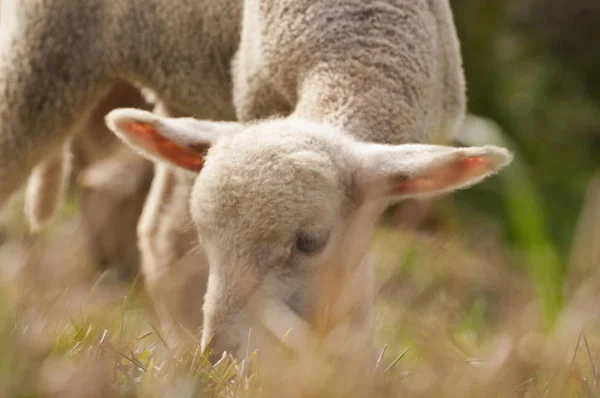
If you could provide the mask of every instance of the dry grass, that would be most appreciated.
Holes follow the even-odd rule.
[[[390,396],[416,397],[600,397],[598,360],[600,349],[600,296],[596,284],[596,274],[586,267],[583,253],[594,252],[594,240],[588,239],[595,223],[582,223],[574,252],[577,260],[564,309],[556,315],[555,325],[548,330],[544,314],[544,304],[523,260],[505,247],[490,223],[474,221],[461,227],[461,240],[457,234],[419,234],[381,226],[374,239],[379,293],[377,304],[378,344],[383,349],[375,367],[360,358],[354,363],[333,363],[326,358],[313,357],[311,362],[286,362],[267,368],[255,362],[255,352],[239,364],[226,358],[212,367],[199,350],[175,354],[168,349],[147,306],[148,302],[140,283],[124,284],[109,273],[97,274],[82,236],[76,207],[64,212],[62,220],[43,236],[28,237],[19,216],[6,215],[4,222],[8,232],[6,241],[0,248],[3,282],[0,311],[0,396],[7,397],[185,397],[200,396],[229,397],[246,396],[277,397]],[[597,189],[591,189],[585,217],[596,213]]]

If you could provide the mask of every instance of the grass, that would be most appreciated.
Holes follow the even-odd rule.
[[[575,297],[557,317],[557,323],[551,334],[543,328],[542,305],[527,274],[509,269],[497,270],[478,255],[468,254],[457,240],[434,237],[415,237],[399,231],[381,229],[375,239],[380,289],[378,304],[379,342],[385,347],[379,365],[373,371],[378,396],[485,396],[492,390],[496,396],[524,396],[594,397],[600,394],[597,372],[599,333],[594,294]],[[101,282],[90,295],[78,296],[74,290],[45,296],[48,302],[21,307],[6,294],[2,297],[0,323],[0,395],[10,397],[67,396],[130,396],[142,397],[175,396],[260,396],[259,388],[269,374],[253,367],[253,358],[242,364],[225,359],[213,367],[199,351],[176,356],[168,350],[147,311],[143,291],[124,286],[107,286],[117,282]],[[339,384],[338,376],[346,385],[357,382],[334,372],[310,396],[336,396],[326,387]],[[414,266],[390,269],[391,265],[404,261],[408,255]],[[584,321],[588,323],[582,335]]]
[[[481,188],[506,191],[506,221],[515,230],[516,244],[508,245],[491,218],[463,211],[446,214],[452,227],[434,233],[414,232],[381,225],[373,239],[378,291],[376,304],[379,357],[372,366],[363,357],[347,363],[330,363],[326,357],[309,363],[279,362],[268,368],[256,362],[256,352],[240,363],[227,358],[212,366],[198,349],[175,353],[168,347],[149,308],[149,302],[140,283],[126,284],[106,273],[99,275],[77,245],[81,237],[76,206],[71,206],[52,229],[34,238],[28,236],[19,216],[5,218],[11,236],[0,249],[3,283],[0,292],[0,397],[233,397],[244,396],[279,397],[283,396],[328,397],[340,396],[419,397],[600,397],[598,361],[600,357],[600,292],[596,271],[578,256],[579,267],[570,269],[561,261],[548,235],[541,203],[523,165],[517,159],[516,166]],[[593,253],[593,239],[574,240],[573,253]],[[593,236],[594,223],[583,219],[577,235]],[[595,214],[596,192],[590,192],[585,214]],[[453,208],[453,199],[445,198],[441,207]]]

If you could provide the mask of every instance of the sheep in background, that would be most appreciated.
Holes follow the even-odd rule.
[[[79,2],[28,0],[22,1],[0,0],[0,160],[0,207],[22,185],[35,167],[55,154],[81,128],[101,101],[119,81],[124,81],[158,94],[157,101],[162,102],[164,111],[214,119],[235,120],[229,65],[239,43],[243,0],[227,0],[216,3],[208,0],[185,0],[174,3],[163,0],[151,0],[144,3],[101,0]],[[160,269],[167,269],[179,260],[184,249],[176,244],[185,233],[172,228],[189,224],[189,212],[185,202],[154,200],[161,192],[169,197],[171,191],[189,190],[190,183],[160,185],[164,182],[180,180],[176,171],[158,166],[157,174],[139,226],[139,246],[153,249],[143,255],[142,268],[154,269],[153,264],[162,264]],[[55,189],[46,207],[43,196],[37,199],[29,195],[28,213],[33,225],[48,221],[60,201],[61,189]],[[182,208],[185,221],[180,224],[165,221]],[[37,179],[49,185],[61,186],[62,171],[51,180]],[[34,177],[29,192],[41,193]],[[163,280],[152,273],[148,281]],[[186,301],[182,295],[177,303]]]
[[[22,1],[2,0],[0,28],[0,179],[3,185],[0,194],[0,206],[21,186],[36,165],[59,150],[72,135],[81,128],[98,104],[118,81],[124,80],[153,90],[172,108],[201,117],[234,118],[236,113],[231,105],[230,81],[227,65],[236,49],[239,38],[241,1],[235,0],[220,2],[190,0],[177,2],[178,8],[163,0],[152,0],[143,4],[102,0],[80,2],[28,0]]]

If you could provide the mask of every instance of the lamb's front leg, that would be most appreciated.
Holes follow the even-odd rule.
[[[202,306],[208,277],[208,266],[203,252],[199,249],[197,235],[193,225],[189,210],[189,200],[195,176],[185,171],[163,164],[155,164],[155,175],[138,224],[138,240],[142,262],[142,269],[147,287],[159,319],[163,333],[167,335],[168,342],[173,345],[184,344],[195,349],[199,342],[200,333],[198,331],[203,322]],[[159,104],[154,111],[166,115],[174,113]]]

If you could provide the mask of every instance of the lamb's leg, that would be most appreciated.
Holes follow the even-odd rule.
[[[188,204],[195,176],[185,171],[176,169],[163,164],[155,164],[155,176],[138,225],[138,236],[140,251],[142,258],[142,269],[148,289],[164,333],[168,335],[170,343],[176,345],[184,343],[181,347],[194,347],[199,344],[199,330],[203,321],[202,306],[208,275],[208,267],[204,254],[198,247],[196,232],[193,226]],[[173,114],[160,105],[155,111],[164,114]]]
[[[136,153],[117,138],[107,127],[104,119],[106,114],[113,109],[121,107],[131,107],[151,110],[152,108],[144,99],[140,90],[125,82],[119,82],[113,88],[110,93],[97,107],[83,129],[77,133],[73,141],[73,148],[79,173],[78,183],[82,221],[97,263],[101,269],[115,269],[121,277],[132,278],[138,274],[140,260],[136,232],[138,222],[153,176],[153,164]]]
[[[47,157],[42,163],[35,167],[28,181],[25,199],[25,213],[33,231],[40,229],[44,224],[53,219],[61,205],[64,197],[68,180],[70,176],[71,160],[70,142],[67,142],[58,150],[53,154]]]
[[[93,164],[82,172],[79,176],[79,186],[81,190],[81,198],[80,203],[82,219],[90,245],[94,252],[95,259],[101,268],[116,270],[122,278],[134,278],[139,271],[139,251],[137,245],[136,227],[152,180],[153,172],[153,164],[127,147],[121,145],[111,156]]]
[[[85,37],[72,34],[70,25],[62,26],[63,20],[46,20],[20,3],[11,7],[6,14],[3,6],[0,42],[0,207],[23,184],[35,166],[50,154],[56,153],[69,137],[87,118],[100,97],[108,91],[112,82],[105,77],[103,61],[97,46],[90,45]]]

